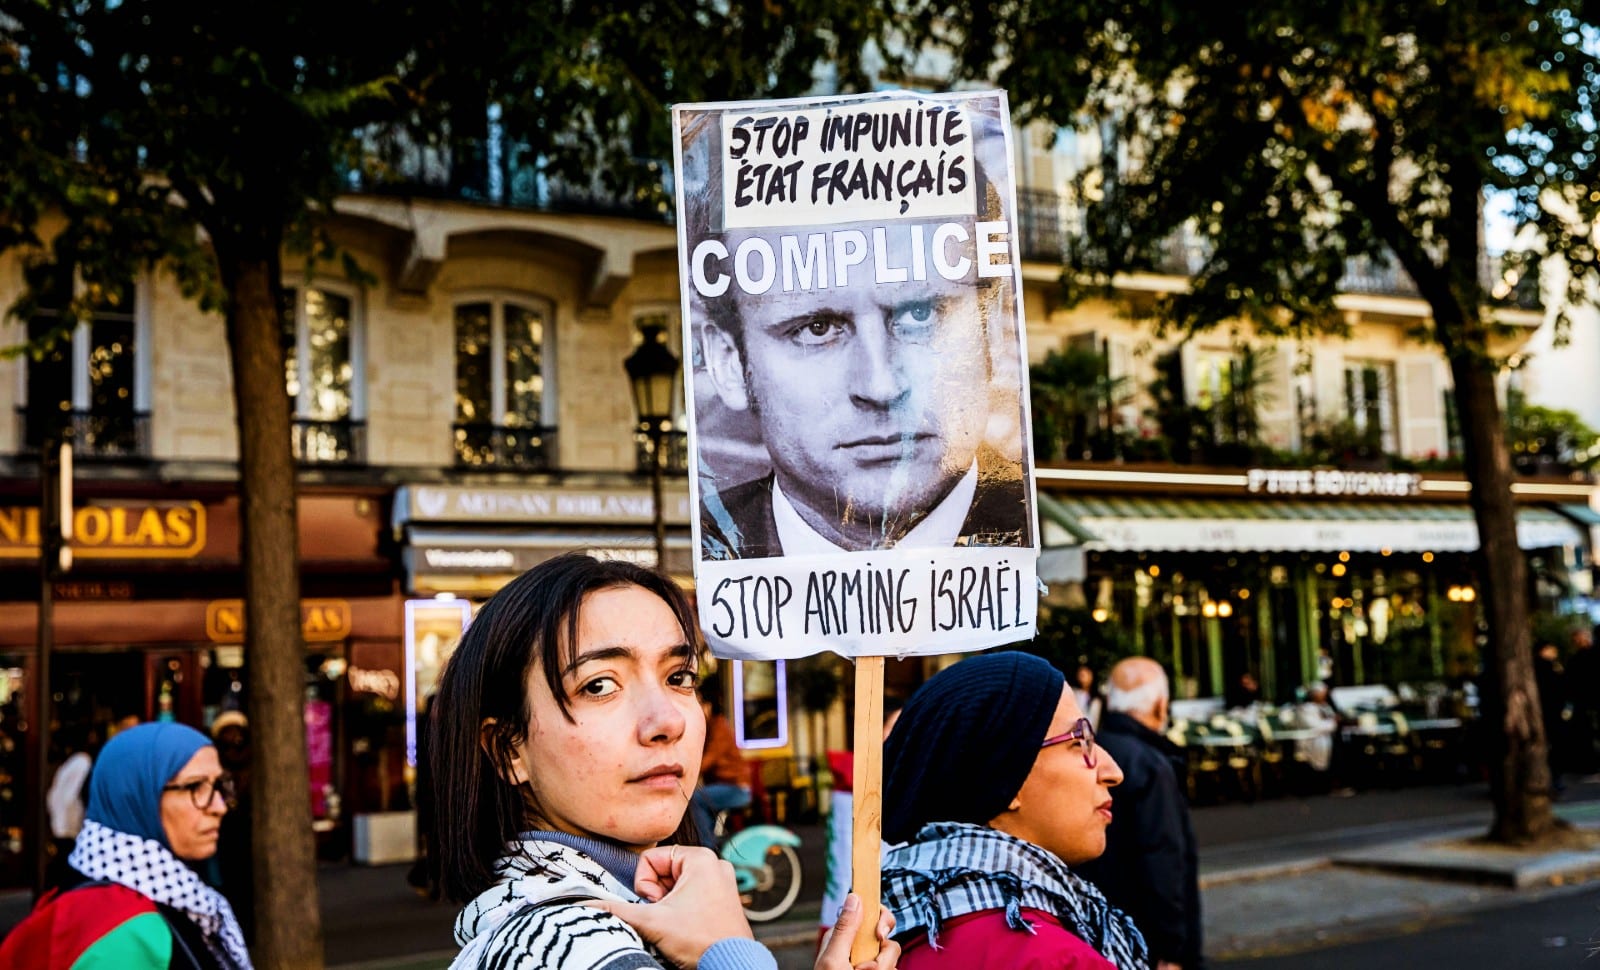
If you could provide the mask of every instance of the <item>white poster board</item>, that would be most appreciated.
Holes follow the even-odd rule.
[[[1022,316],[1021,268],[1008,105],[1003,91],[938,94],[882,92],[859,96],[687,105],[674,108],[680,266],[685,334],[698,606],[701,626],[718,655],[747,659],[793,659],[830,649],[845,656],[930,655],[981,649],[1032,637],[1036,619],[1038,535]]]

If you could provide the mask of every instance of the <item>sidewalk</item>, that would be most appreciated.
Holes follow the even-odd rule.
[[[1196,809],[1208,954],[1218,959],[1289,952],[1485,907],[1507,905],[1551,892],[1571,891],[1570,884],[1600,873],[1600,853],[1572,852],[1527,861],[1504,851],[1438,844],[1482,835],[1492,818],[1485,785],[1462,785],[1365,792],[1349,797],[1290,798]],[[456,951],[450,933],[457,907],[420,898],[404,881],[406,866],[362,867],[333,863],[318,870],[328,966],[340,970],[442,970]],[[803,891],[795,910],[783,921],[755,926],[755,934],[778,953],[783,968],[811,966],[823,878],[824,833],[818,826],[797,827],[802,839]],[[1600,783],[1573,784],[1557,811],[1576,825],[1600,828]],[[0,934],[26,913],[27,895],[0,896]]]
[[[1436,921],[1532,901],[1558,893],[1593,891],[1590,881],[1600,875],[1600,849],[1567,849],[1527,852],[1477,843],[1489,825],[1490,813],[1483,811],[1413,823],[1388,822],[1293,840],[1270,840],[1202,861],[1202,889],[1207,956],[1216,961],[1293,953],[1401,930],[1414,931]],[[1600,832],[1600,803],[1590,801],[1558,804],[1557,814],[1581,831]]]
[[[1436,843],[1475,837],[1487,830],[1492,814],[1484,785],[1466,785],[1365,792],[1349,798],[1284,799],[1197,809],[1208,954],[1216,960],[1290,952],[1391,929],[1571,889],[1549,885],[1553,880],[1565,884],[1600,869],[1600,856],[1515,860],[1503,850],[1431,850]],[[755,933],[778,954],[781,968],[808,968],[815,943],[820,881],[820,831],[805,829],[806,888],[795,911],[785,921],[755,926]],[[448,949],[394,960],[339,964],[330,922],[329,965],[340,970],[441,970],[454,952]],[[1574,784],[1557,811],[1577,825],[1600,825],[1600,784]],[[1397,874],[1377,866],[1413,864],[1412,874]],[[1492,882],[1520,878],[1523,889]]]

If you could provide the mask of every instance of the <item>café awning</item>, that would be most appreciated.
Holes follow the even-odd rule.
[[[1411,502],[1307,501],[1256,499],[1197,499],[1131,496],[1057,496],[1048,508],[1041,494],[1041,520],[1067,520],[1093,539],[1082,540],[1088,550],[1143,551],[1467,552],[1478,548],[1478,533],[1469,505]],[[1547,508],[1528,506],[1518,509],[1518,543],[1524,550],[1584,544],[1586,532],[1569,518]]]

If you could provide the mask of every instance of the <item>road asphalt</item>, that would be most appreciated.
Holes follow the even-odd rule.
[[[1195,809],[1194,816],[1200,847],[1207,953],[1216,962],[1310,951],[1428,925],[1566,890],[1600,874],[1600,851],[1573,851],[1520,854],[1471,842],[1487,829],[1492,813],[1483,784],[1446,784],[1356,793],[1346,797],[1283,798]],[[455,951],[449,932],[456,908],[422,898],[404,882],[405,866],[323,865],[318,873],[327,965],[338,970],[441,970]],[[805,883],[800,902],[783,921],[755,926],[756,933],[779,957],[781,968],[809,967],[815,945],[823,867],[824,832],[817,826],[801,826]],[[1600,828],[1600,778],[1571,785],[1557,810],[1579,828]],[[0,895],[0,928],[9,929],[26,912],[27,894]]]

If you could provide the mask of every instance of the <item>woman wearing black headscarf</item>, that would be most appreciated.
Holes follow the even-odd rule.
[[[45,895],[30,915],[0,944],[0,966],[48,970],[103,968],[131,970],[250,970],[251,964],[238,923],[226,899],[203,881],[191,864],[215,855],[221,818],[226,813],[233,788],[208,737],[191,728],[171,723],[150,723],[120,732],[104,747],[92,774],[85,820],[67,862],[72,870],[62,890]]]
[[[969,658],[933,676],[909,699],[885,749],[884,838],[893,844],[883,870],[884,903],[900,926],[901,970],[1010,970],[1021,967],[1069,970],[1148,970],[1146,945],[1130,919],[1069,868],[1102,854],[1113,801],[1109,790],[1123,779],[1116,762],[1094,742],[1093,731],[1061,673],[1039,658],[1013,651]]]

